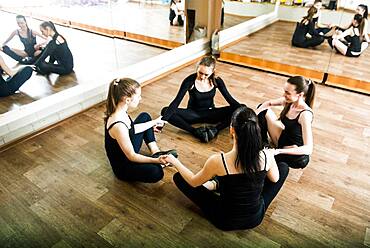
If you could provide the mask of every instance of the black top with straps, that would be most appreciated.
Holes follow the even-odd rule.
[[[360,35],[356,35],[356,30],[354,29],[357,29],[358,34],[359,32],[359,28],[353,28],[354,32],[354,35],[352,36],[346,36],[348,37],[347,40],[350,44],[348,48],[349,51],[352,52],[360,52],[361,50],[361,44]]]
[[[114,139],[110,136],[109,131],[114,125],[118,123],[122,123],[128,128],[129,132],[130,140],[131,140],[135,133],[134,128],[134,124],[130,117],[131,126],[130,128],[122,121],[117,121],[110,124],[108,128],[105,125],[105,147],[106,153],[112,167],[114,174],[118,175],[122,174],[120,170],[121,170],[123,166],[128,164],[131,163],[131,162],[124,153],[118,143],[116,139]]]
[[[260,224],[264,216],[264,212],[265,212],[263,199],[261,195],[267,171],[266,170],[267,159],[264,151],[262,151],[265,157],[264,170],[255,172],[253,182],[249,176],[243,173],[237,174],[229,174],[223,153],[221,153],[223,164],[227,175],[222,176],[218,176],[221,202],[221,208],[222,214],[221,221],[223,226],[230,227],[230,229],[241,229],[252,228]]]
[[[298,121],[300,116],[302,112],[307,111],[311,112],[313,115],[313,113],[310,109],[307,109],[300,111],[297,117],[293,119],[290,119],[286,116],[281,119],[281,121],[284,125],[285,129],[282,132],[279,138],[278,143],[278,148],[282,148],[286,146],[291,146],[293,145],[302,146],[304,145],[303,141],[302,132],[302,128],[299,122]]]
[[[183,81],[181,85],[178,93],[175,98],[170,104],[167,110],[164,114],[162,119],[167,121],[172,115],[178,107],[187,92],[189,92],[188,108],[194,110],[206,110],[214,107],[214,97],[216,93],[216,88],[219,90],[227,102],[231,105],[240,105],[230,94],[227,90],[225,84],[221,78],[217,77],[215,80],[216,82],[214,86],[210,91],[206,92],[199,92],[195,86],[195,82],[197,75],[196,73],[190,75]]]
[[[25,49],[25,52],[29,55],[27,56],[33,57],[35,52],[34,45],[36,45],[36,36],[32,35],[32,31],[30,28],[28,31],[29,34],[26,36],[28,37],[22,37],[19,32],[19,30],[17,30],[17,35],[18,35],[20,40],[23,44]],[[30,35],[30,39],[28,36],[28,35]]]

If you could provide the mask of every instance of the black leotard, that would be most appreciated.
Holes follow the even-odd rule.
[[[114,174],[118,175],[122,174],[121,170],[123,166],[128,164],[132,162],[130,161],[122,150],[118,143],[116,139],[114,139],[110,136],[109,131],[114,125],[118,123],[122,123],[128,128],[130,140],[132,140],[134,136],[135,133],[134,128],[134,124],[130,117],[131,126],[129,129],[126,124],[124,122],[120,121],[113,122],[110,126],[105,128],[105,148],[107,155],[108,158],[112,167]]]
[[[239,104],[230,94],[227,89],[223,80],[219,77],[215,79],[216,82],[214,86],[210,91],[206,92],[199,92],[195,86],[195,82],[197,75],[196,73],[190,75],[183,81],[181,85],[178,93],[165,112],[162,119],[167,121],[172,115],[178,107],[181,102],[187,91],[189,92],[189,97],[188,104],[187,108],[194,110],[205,110],[214,108],[214,97],[216,92],[216,88],[219,90],[225,99],[229,104],[234,106],[238,106]]]
[[[358,35],[356,35],[355,29],[359,32],[358,28],[355,28],[354,29],[354,35],[352,36],[346,36],[347,39],[346,39],[349,43],[348,50],[347,48],[346,56],[353,57],[357,57],[361,55],[359,54],[354,54],[351,52],[357,53],[361,52],[361,43],[360,36]]]
[[[292,38],[292,45],[294,46],[306,48],[308,47],[312,47],[316,46],[320,44],[324,41],[324,39],[320,33],[314,28],[314,24],[312,20],[306,24],[300,23],[298,22]],[[313,38],[308,38],[305,36],[309,33],[312,37]]]
[[[20,35],[19,30],[17,30],[17,35],[18,35],[20,40],[23,44],[25,49],[24,50],[28,55],[29,57],[33,57],[35,52],[34,45],[36,45],[36,36],[33,36],[32,34],[32,30],[29,29],[28,32],[30,33],[30,37],[32,38],[27,37],[25,38]]]
[[[302,146],[304,145],[303,141],[302,132],[302,128],[299,122],[298,121],[300,116],[302,112],[307,111],[311,112],[313,114],[312,110],[306,109],[301,111],[295,119],[290,119],[287,117],[282,118],[281,121],[284,125],[285,129],[282,132],[279,138],[278,143],[278,148],[282,148],[286,146],[291,146],[293,145]]]
[[[222,176],[218,176],[220,194],[219,219],[217,222],[225,229],[241,229],[252,228],[260,224],[264,216],[265,209],[264,205],[264,201],[261,195],[266,175],[266,155],[263,150],[265,157],[265,163],[263,171],[258,171],[254,173],[254,181],[251,180],[251,177],[243,173],[239,174],[229,174],[223,154],[221,153],[223,164],[227,175]]]

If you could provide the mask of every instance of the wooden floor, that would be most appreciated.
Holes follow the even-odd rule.
[[[370,137],[370,100],[366,96],[331,88],[319,86],[313,127],[315,147],[311,162],[305,170],[292,170],[283,188],[268,210],[262,224],[253,230],[226,232],[219,231],[204,219],[199,210],[177,190],[172,180],[174,169],[168,168],[162,181],[155,184],[131,183],[121,182],[113,176],[104,151],[103,104],[95,107],[68,120],[50,130],[0,153],[1,158],[0,175],[0,243],[3,247],[213,247],[370,247],[370,175],[368,166]],[[287,78],[239,67],[220,63],[216,69],[225,81],[232,95],[249,106],[255,106],[264,100],[281,96],[282,87]],[[209,155],[230,149],[231,143],[227,129],[222,131],[217,139],[208,144],[199,143],[189,135],[167,124],[163,133],[157,136],[159,144],[163,149],[176,148],[179,152],[181,160],[195,172],[199,170]],[[141,107],[130,114],[134,117],[141,111],[146,111],[156,117],[162,107],[167,105],[175,95],[182,80],[194,71],[195,65],[191,65],[143,88]],[[226,104],[218,92],[215,105]]]
[[[336,53],[331,49],[326,41],[321,45],[315,48],[309,49],[291,47],[291,38],[295,28],[295,23],[289,22],[279,21],[261,30],[246,37],[237,43],[223,49],[221,56],[222,60],[240,62],[244,64],[257,65],[257,67],[264,68],[279,72],[303,75],[312,77],[316,79],[322,79],[323,73],[329,73],[332,78],[337,77],[343,80],[353,79],[360,82],[359,87],[366,90],[370,93],[370,70],[368,69],[370,65],[370,50],[368,49],[358,58],[349,58]]]
[[[58,26],[57,29],[66,39],[74,57],[74,69],[75,73],[65,76],[57,76],[57,74],[51,74],[49,78],[35,73],[32,76],[20,89],[20,93],[7,97],[1,98],[0,105],[0,114],[12,110],[16,109],[24,105],[56,93],[79,84],[89,84],[94,83],[93,78],[102,73],[112,72],[119,68],[122,68],[165,52],[166,50],[129,41],[117,39],[113,39],[106,37],[65,27]],[[8,23],[0,35],[0,40],[5,40],[10,33],[16,28],[15,15],[1,12],[0,19],[2,23]],[[0,52],[1,55],[11,67],[18,68],[17,63],[6,55]],[[23,46],[19,41],[18,37],[14,37],[9,46],[19,48],[23,48]],[[38,29],[39,22],[35,20],[29,20],[29,24],[31,28]]]

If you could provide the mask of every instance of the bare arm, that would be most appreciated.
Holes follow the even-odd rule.
[[[187,183],[193,187],[197,187],[204,184],[205,183],[216,175],[215,173],[217,166],[216,158],[215,156],[211,156],[206,162],[203,167],[199,172],[195,174],[178,160],[171,155],[167,155],[165,159],[167,163],[168,162],[171,163],[176,168]]]
[[[271,107],[276,106],[281,106],[285,105],[286,102],[284,97],[279,98],[266,101],[257,108],[256,113],[257,114]]]
[[[16,30],[14,31],[10,34],[10,36],[4,41],[6,42],[3,42],[2,46],[6,45],[11,39],[12,41],[12,39],[15,35],[16,34]]]
[[[277,182],[279,179],[279,171],[274,157],[274,153],[273,150],[269,149],[268,148],[265,152],[267,161],[266,160],[268,170],[267,172],[267,176],[269,180],[273,182]]]
[[[112,127],[109,131],[109,134],[115,139],[116,139],[120,147],[129,160],[133,162],[140,163],[161,163],[161,162],[160,158],[153,158],[142,155],[135,152],[133,147],[129,136],[129,132],[126,126],[122,123],[118,123]]]
[[[5,63],[2,57],[0,55],[0,65],[1,67],[7,75],[12,76],[13,76],[17,73],[16,72],[10,69]]]
[[[301,125],[302,128],[303,146],[288,148],[276,149],[277,154],[281,154],[300,155],[308,155],[312,154],[313,149],[313,145],[312,124],[312,120],[313,116],[311,112],[307,111],[306,111],[301,114],[301,115],[298,120]]]
[[[334,37],[334,38],[339,39],[345,39],[343,38],[349,35],[352,35],[353,33],[353,29],[352,27],[339,34]]]
[[[158,125],[163,126],[165,122],[165,121],[161,120],[162,116],[161,116],[154,120],[153,120],[143,123],[135,124],[134,126],[135,134],[143,132],[148,129],[154,127],[152,126]]]

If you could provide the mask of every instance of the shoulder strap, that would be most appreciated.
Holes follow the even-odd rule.
[[[267,158],[266,154],[264,150],[262,150],[263,154],[264,154],[265,162],[264,169],[262,169],[266,171],[267,162]]]
[[[313,115],[313,111],[309,109],[305,109],[301,111],[300,111],[297,117],[297,119],[300,117],[301,113],[307,111],[311,112],[312,116]]]
[[[108,132],[115,124],[119,123],[123,123],[127,128],[128,129],[129,129],[127,125],[125,125],[127,124],[122,121],[118,121],[114,122],[111,124],[110,125],[107,129]]]
[[[224,155],[225,154],[221,153],[222,160],[225,170],[228,176],[229,174],[229,173],[227,169],[226,162],[224,156]]]

